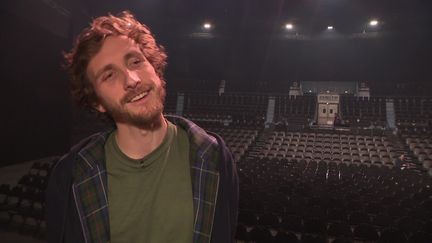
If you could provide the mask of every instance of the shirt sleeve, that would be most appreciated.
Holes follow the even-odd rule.
[[[220,186],[219,186],[214,225],[211,242],[216,243],[224,242],[229,243],[235,242],[235,236],[237,224],[238,207],[239,197],[239,182],[235,163],[232,154],[221,138],[216,135],[220,149],[220,159],[219,163],[220,175]]]

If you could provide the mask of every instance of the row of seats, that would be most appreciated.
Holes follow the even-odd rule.
[[[357,134],[358,135],[352,134],[331,133],[317,132],[301,132],[281,131],[273,131],[272,134],[273,137],[277,137],[281,138],[286,137],[297,138],[301,140],[306,139],[324,139],[343,140],[347,140],[352,141],[350,140],[363,141],[369,141],[373,142],[378,141],[387,141],[389,140],[385,137],[379,136],[373,136]]]
[[[280,121],[286,124],[293,125],[301,125],[308,124],[309,120],[313,119],[316,109],[316,104],[317,100],[316,95],[292,96],[284,95],[275,96],[275,108],[274,115],[275,121]]]
[[[418,136],[410,134],[405,134],[401,137],[405,138],[405,142],[406,144],[417,159],[418,161],[422,163],[423,167],[426,169],[430,169],[432,166],[432,141],[431,137]]]
[[[432,241],[432,237],[427,233],[423,231],[419,231],[414,233],[408,237],[396,227],[388,227],[378,232],[373,226],[366,224],[359,225],[352,228],[347,225],[335,223],[330,225],[327,230],[325,227],[314,222],[307,222],[307,226],[305,226],[305,233],[300,234],[287,230],[281,229],[277,230],[264,227],[246,227],[243,225],[238,225],[236,235],[237,242],[276,243],[343,243],[366,242],[395,243],[429,243]],[[322,231],[326,233],[320,234],[310,233],[309,232]]]
[[[340,95],[340,111],[342,116],[345,121],[348,121],[351,126],[366,127],[370,126],[371,124],[375,124],[382,125],[386,120],[386,106],[385,108],[386,101],[385,97],[373,97],[369,98],[363,97],[356,97],[352,95]]]
[[[0,185],[0,220],[2,225],[7,227],[16,228],[20,231],[29,230],[35,236],[43,238],[46,230],[45,219],[45,193],[53,162],[59,159],[56,157],[50,157],[39,161],[34,162],[27,174],[23,175],[15,186],[4,184]]]
[[[250,145],[254,142],[258,135],[258,129],[233,128],[229,128],[220,126],[218,127],[212,127],[212,131],[217,133],[224,138],[225,141],[228,146],[233,154],[235,161],[239,161],[244,155],[248,149]]]
[[[183,114],[184,117],[189,119],[204,127],[217,127],[221,125],[228,125],[231,127],[252,127],[262,129],[265,119],[264,115],[245,113],[227,114],[213,113],[209,113],[207,109],[193,112],[188,112]]]
[[[267,157],[272,158],[290,158],[310,160],[319,160],[345,162],[364,163],[383,165],[392,165],[398,156],[397,151],[386,137],[374,136],[368,136],[358,135],[356,136],[320,133],[283,132],[277,131],[269,135],[266,142],[258,144],[258,149],[254,152],[258,157],[263,158]]]
[[[399,124],[398,125],[398,133],[402,135],[400,136],[412,136],[417,137],[428,138],[432,137],[432,125],[430,125],[426,127],[418,127],[414,125],[410,124],[409,126],[403,126]]]
[[[247,242],[280,242],[274,238],[262,240],[250,229],[270,230],[294,232],[298,239],[292,242],[303,242],[303,237],[310,234],[321,239],[314,242],[330,242],[332,238],[343,236],[350,242],[354,241],[389,242],[429,242],[432,222],[432,183],[430,177],[423,172],[386,167],[380,167],[319,161],[283,160],[249,157],[238,162],[238,171],[240,179],[240,204],[239,225],[250,230],[246,234],[243,228],[238,229],[238,239]],[[399,232],[394,235],[401,240],[393,241],[388,232]]]
[[[193,93],[184,93],[184,114],[192,114],[209,113],[224,116],[230,115],[233,120],[237,120],[252,119],[258,117],[265,117],[267,110],[269,97],[274,97],[275,101],[274,119],[275,123],[280,123],[292,125],[305,125],[310,123],[315,117],[317,102],[317,96],[308,94],[297,96],[243,93]],[[412,127],[412,126],[423,127],[430,127],[432,120],[431,98],[419,97],[372,97],[368,98],[342,94],[340,97],[340,114],[345,124],[354,127],[370,127],[371,125],[381,127],[386,127],[387,120],[386,115],[386,100],[393,100],[396,118],[396,122],[399,128]],[[175,107],[176,102],[175,97],[167,97],[167,111],[173,112]]]
[[[432,119],[432,98],[428,97],[393,97],[396,117],[396,122],[399,129],[405,129],[409,132],[416,130],[421,134],[421,130],[425,130],[430,133],[431,129]]]
[[[176,113],[177,95],[172,93],[168,92],[165,98],[164,109],[164,111],[165,113],[174,114]]]
[[[268,100],[268,95],[240,94],[229,94],[207,93],[184,93],[184,108],[183,113],[186,115],[194,114],[194,116],[201,115],[217,115],[229,118],[234,121],[241,120],[250,120],[255,121],[260,117],[265,117]]]

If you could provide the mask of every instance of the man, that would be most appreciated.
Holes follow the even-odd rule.
[[[116,124],[114,130],[96,134],[80,142],[53,167],[47,192],[47,225],[49,242],[136,242],[157,243],[172,242],[221,243],[234,242],[237,215],[238,193],[238,180],[232,156],[221,138],[217,134],[208,133],[184,118],[162,115],[165,96],[165,83],[163,75],[167,57],[162,46],[157,45],[149,29],[138,21],[129,12],[123,12],[117,16],[110,15],[97,18],[79,35],[71,52],[65,54],[66,66],[71,77],[72,94],[79,104],[95,110],[111,119]]]
[[[405,156],[406,155],[402,154],[395,160],[394,166],[397,168],[402,168],[405,164]]]

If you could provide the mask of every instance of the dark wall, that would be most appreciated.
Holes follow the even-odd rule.
[[[269,90],[279,90],[276,84],[291,81],[365,81],[370,83],[377,93],[388,93],[391,87],[395,88],[399,83],[411,86],[432,84],[432,73],[430,69],[432,62],[432,36],[427,33],[405,34],[391,35],[375,38],[363,39],[359,38],[351,39],[347,38],[335,39],[301,41],[277,39],[268,41],[257,39],[250,39],[244,38],[242,45],[235,49],[231,46],[234,40],[228,38],[224,39],[193,39],[187,42],[181,40],[181,51],[172,50],[169,61],[169,73],[171,78],[214,80],[226,79],[228,86],[234,86],[238,89],[247,90],[257,88],[256,82],[265,82],[272,86]],[[177,47],[176,42],[172,41],[167,44],[168,50]]]
[[[0,26],[2,33],[0,38],[1,50],[0,60],[3,86],[2,93],[2,121],[3,125],[2,154],[0,166],[18,162],[31,160],[47,156],[59,155],[65,152],[70,145],[69,138],[71,119],[70,101],[64,74],[61,69],[61,52],[65,50],[66,40],[53,34],[31,22],[2,11],[1,13]]]

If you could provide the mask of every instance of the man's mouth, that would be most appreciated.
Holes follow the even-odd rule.
[[[129,102],[130,103],[136,102],[144,98],[149,94],[150,90],[148,90],[143,92],[142,92],[131,98]]]

